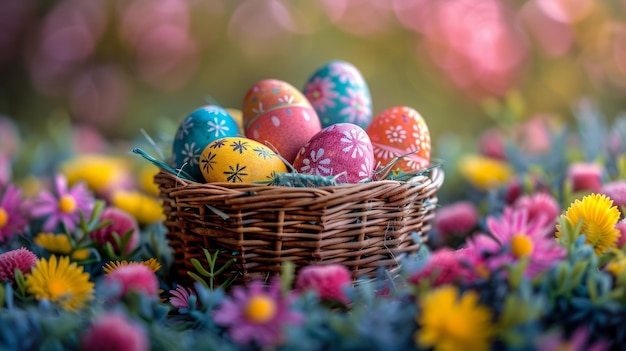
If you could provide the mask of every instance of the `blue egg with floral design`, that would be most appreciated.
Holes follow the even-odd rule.
[[[198,181],[203,181],[203,177],[199,167],[199,158],[206,146],[217,139],[225,137],[234,137],[240,135],[239,128],[235,119],[228,113],[226,109],[216,105],[208,105],[197,109],[187,116],[178,127],[173,144],[172,162],[178,170],[181,168]]]
[[[351,63],[338,60],[327,62],[310,77],[305,85],[303,92],[316,111],[324,127],[339,123],[353,123],[365,129],[372,120],[372,99],[367,83],[359,70]]]

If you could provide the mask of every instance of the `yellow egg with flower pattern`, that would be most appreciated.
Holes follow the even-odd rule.
[[[203,151],[199,159],[200,169],[205,180],[209,182],[244,183],[271,183],[277,173],[287,172],[286,166],[279,156],[268,147],[254,140],[243,137],[224,137],[216,140],[208,144]]]

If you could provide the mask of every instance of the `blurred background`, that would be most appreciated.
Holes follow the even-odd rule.
[[[626,108],[626,1],[562,0],[129,0],[0,0],[0,114],[14,121],[22,134],[45,137],[61,120],[107,139],[134,139],[143,128],[152,137],[171,130],[192,110],[212,100],[225,107],[239,108],[249,87],[263,78],[282,79],[301,89],[312,72],[333,58],[349,61],[362,71],[372,94],[374,115],[393,105],[408,105],[421,112],[430,128],[434,144],[450,135],[470,138],[490,125],[548,114],[567,119],[572,115],[572,106],[579,98],[591,98],[610,119]]]

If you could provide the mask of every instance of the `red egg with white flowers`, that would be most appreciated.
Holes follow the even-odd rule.
[[[320,120],[315,110],[303,94],[297,89],[288,83],[280,80],[272,79],[267,79],[258,82],[247,91],[242,107],[242,111],[246,137],[257,141],[263,144],[271,144],[281,156],[291,163],[301,147],[309,141],[311,137],[322,129]]]
[[[366,130],[373,146],[375,164],[380,167],[384,167],[397,157],[404,155],[391,169],[395,172],[407,172],[418,171],[430,165],[431,153],[431,140],[428,127],[424,119],[415,109],[405,106],[397,106],[386,109],[374,118]]]

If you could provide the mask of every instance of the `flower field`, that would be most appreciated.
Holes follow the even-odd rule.
[[[609,125],[589,100],[580,103],[580,117],[574,125],[557,124],[550,120],[539,121],[546,148],[528,151],[524,140],[513,138],[536,120],[482,133],[475,152],[458,156],[442,163],[447,177],[432,227],[417,253],[401,259],[399,272],[380,269],[375,278],[353,280],[347,268],[339,264],[312,265],[295,272],[292,265],[284,263],[282,275],[231,286],[219,276],[226,268],[215,265],[218,252],[205,251],[206,257],[198,259],[193,284],[181,284],[172,273],[173,260],[163,224],[163,214],[152,179],[158,168],[141,158],[103,149],[99,152],[74,150],[72,155],[54,162],[55,171],[48,177],[12,178],[12,165],[20,165],[19,152],[4,163],[0,209],[2,303],[0,341],[3,349],[20,350],[43,349],[135,350],[248,349],[307,350],[390,349],[553,350],[561,346],[573,350],[620,350],[626,345],[626,225],[623,213],[626,203],[626,148],[622,118]],[[18,150],[23,140],[3,137],[3,150]],[[66,141],[81,132],[68,127]],[[17,129],[11,121],[3,119],[3,125]]]
[[[626,0],[0,0],[0,350],[476,350],[551,351],[626,350]],[[434,204],[429,196],[419,209],[433,215],[397,240],[374,226],[398,213],[386,200],[365,199],[366,206],[334,221],[349,228],[331,240],[331,247],[317,247],[322,263],[303,265],[283,258],[303,247],[283,246],[282,226],[274,257],[262,256],[253,264],[276,268],[243,284],[238,278],[245,253],[226,249],[187,249],[181,242],[199,243],[198,237],[173,242],[170,194],[159,187],[160,170],[191,182],[240,182],[254,185],[335,186],[340,176],[359,184],[395,180],[410,190],[421,184],[404,183],[433,169],[445,175]],[[351,250],[363,242],[381,241],[393,265],[378,267],[371,275],[353,276],[355,264],[342,264],[333,253],[343,250],[344,258],[362,254]],[[278,225],[258,220],[271,211],[242,196],[234,202],[248,209],[237,233],[256,233]],[[282,216],[281,223],[296,223],[286,231],[295,235],[283,241],[313,246],[304,230],[321,227],[309,213]],[[201,201],[198,211],[176,208],[201,223],[204,216],[226,221],[229,215]],[[256,135],[266,143],[247,150],[245,135]],[[322,128],[331,127],[332,135],[315,141],[320,143],[310,146]],[[192,229],[206,234],[225,229],[218,225]],[[373,135],[395,142],[375,149]],[[226,179],[206,180],[216,168]],[[196,256],[180,267],[181,252]],[[416,249],[403,256],[393,254],[407,246]],[[289,168],[310,177],[287,177]],[[305,117],[297,125],[289,117],[299,113]],[[357,226],[361,240],[347,239]],[[234,139],[232,151],[220,136]],[[405,174],[399,165],[419,168]],[[333,160],[333,152],[352,156]],[[259,243],[266,231],[248,241]],[[272,158],[272,167],[259,161]],[[202,122],[206,131],[192,128]]]

